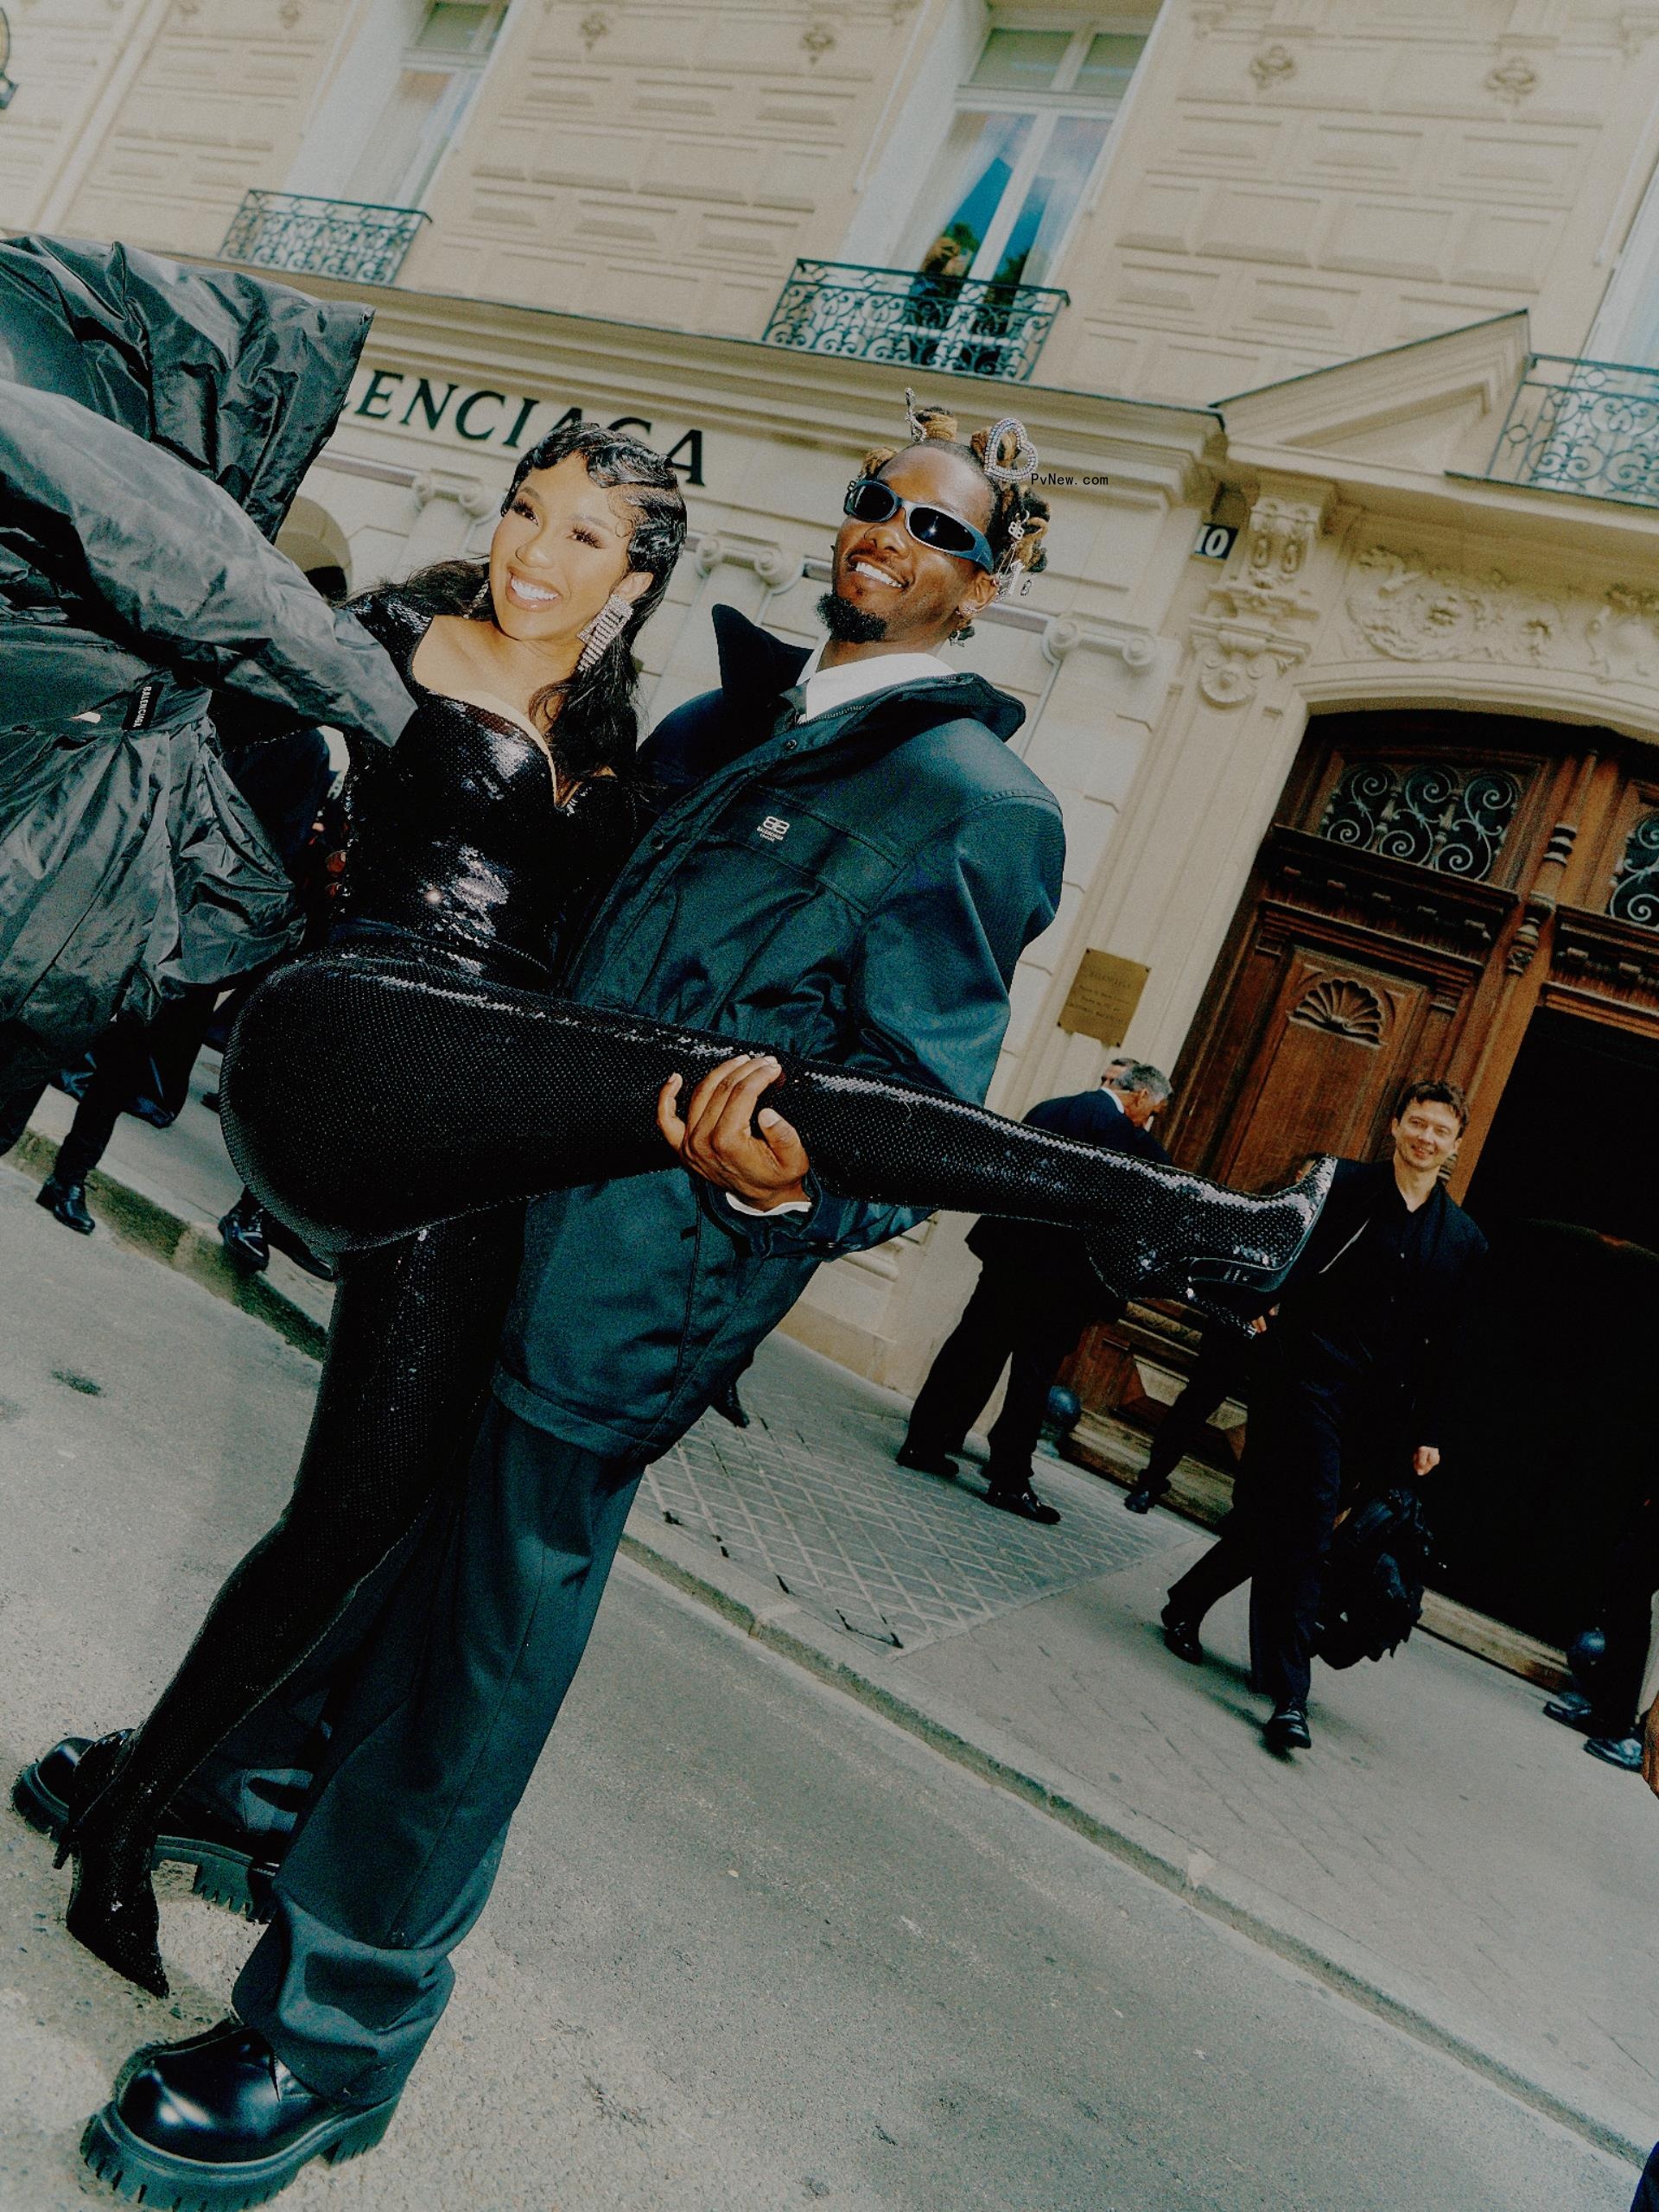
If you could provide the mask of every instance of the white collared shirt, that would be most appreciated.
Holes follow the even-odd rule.
[[[796,681],[805,696],[802,721],[810,720],[870,694],[894,687],[952,677],[960,671],[937,655],[923,653],[876,653],[823,669],[820,664],[829,639],[823,639],[814,650]]]

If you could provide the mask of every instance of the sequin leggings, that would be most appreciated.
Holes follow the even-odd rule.
[[[118,1802],[99,1821],[103,1841],[116,1853],[148,1843],[166,1804],[215,1745],[291,1675],[338,1619],[354,1591],[414,1527],[448,1474],[464,1460],[487,1390],[521,1254],[523,1208],[509,1206],[448,1222],[341,1260],[321,1382],[292,1495],[278,1522],[249,1551],[222,1586],[184,1660],[132,1743],[109,1795]]]

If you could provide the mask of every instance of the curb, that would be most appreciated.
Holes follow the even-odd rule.
[[[1033,1805],[1127,1866],[1429,2048],[1460,2063],[1595,2147],[1641,2169],[1649,2155],[1651,2121],[1629,2107],[1586,2098],[1581,2088],[1564,2076],[1551,2080],[1534,2058],[1448,2017],[1439,1997],[1348,1936],[1186,1843],[1167,1828],[1049,1766],[1005,1731],[904,1678],[901,1666],[875,1651],[848,1650],[854,1639],[826,1626],[747,1570],[710,1557],[707,1544],[668,1525],[649,1536],[625,1533],[621,1550],[635,1564],[714,1611],[768,1651],[811,1673],[990,1784]]]
[[[982,1780],[1037,1808],[1123,1864],[1435,2051],[1452,2059],[1599,2150],[1641,2168],[1649,2156],[1651,2123],[1633,2109],[1587,2099],[1579,2084],[1549,2077],[1535,2059],[1446,2016],[1438,1997],[1349,1937],[1182,1840],[1175,1833],[1047,1765],[1013,1736],[906,1678],[899,1664],[819,1622],[798,1604],[669,1522],[649,1537],[626,1532],[620,1548],[631,1562],[718,1615],[762,1648],[859,1702]],[[301,1351],[320,1360],[326,1348],[327,1329],[262,1275],[245,1276],[229,1262],[214,1224],[194,1221],[133,1186],[98,1172],[88,1181],[101,1218],[120,1243],[145,1253],[263,1323]],[[56,1142],[29,1129],[7,1160],[37,1183],[55,1160]]]
[[[231,1262],[219,1237],[216,1224],[194,1220],[134,1185],[94,1170],[86,1186],[100,1222],[123,1246],[140,1250],[264,1324],[296,1348],[320,1360],[326,1348],[327,1329],[262,1274],[245,1275]],[[38,1185],[45,1179],[55,1162],[58,1141],[29,1128],[4,1160]]]

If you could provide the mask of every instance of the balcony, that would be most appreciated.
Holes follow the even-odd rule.
[[[1029,379],[1049,329],[1070,296],[1065,291],[971,278],[923,276],[913,271],[798,260],[763,334],[766,342],[817,353],[846,356],[917,368],[1020,381]]]
[[[1659,370],[1548,356],[1530,356],[1485,473],[1488,480],[1571,493],[1645,507],[1659,507]]]
[[[421,210],[256,190],[246,193],[220,251],[226,259],[261,267],[296,270],[378,284],[392,284],[418,229],[430,219]]]

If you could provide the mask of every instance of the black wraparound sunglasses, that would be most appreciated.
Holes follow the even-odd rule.
[[[843,508],[847,515],[865,523],[884,522],[902,512],[906,534],[920,544],[971,562],[988,571],[995,571],[995,560],[986,536],[961,518],[936,505],[904,500],[886,483],[877,478],[863,477],[849,485]]]

